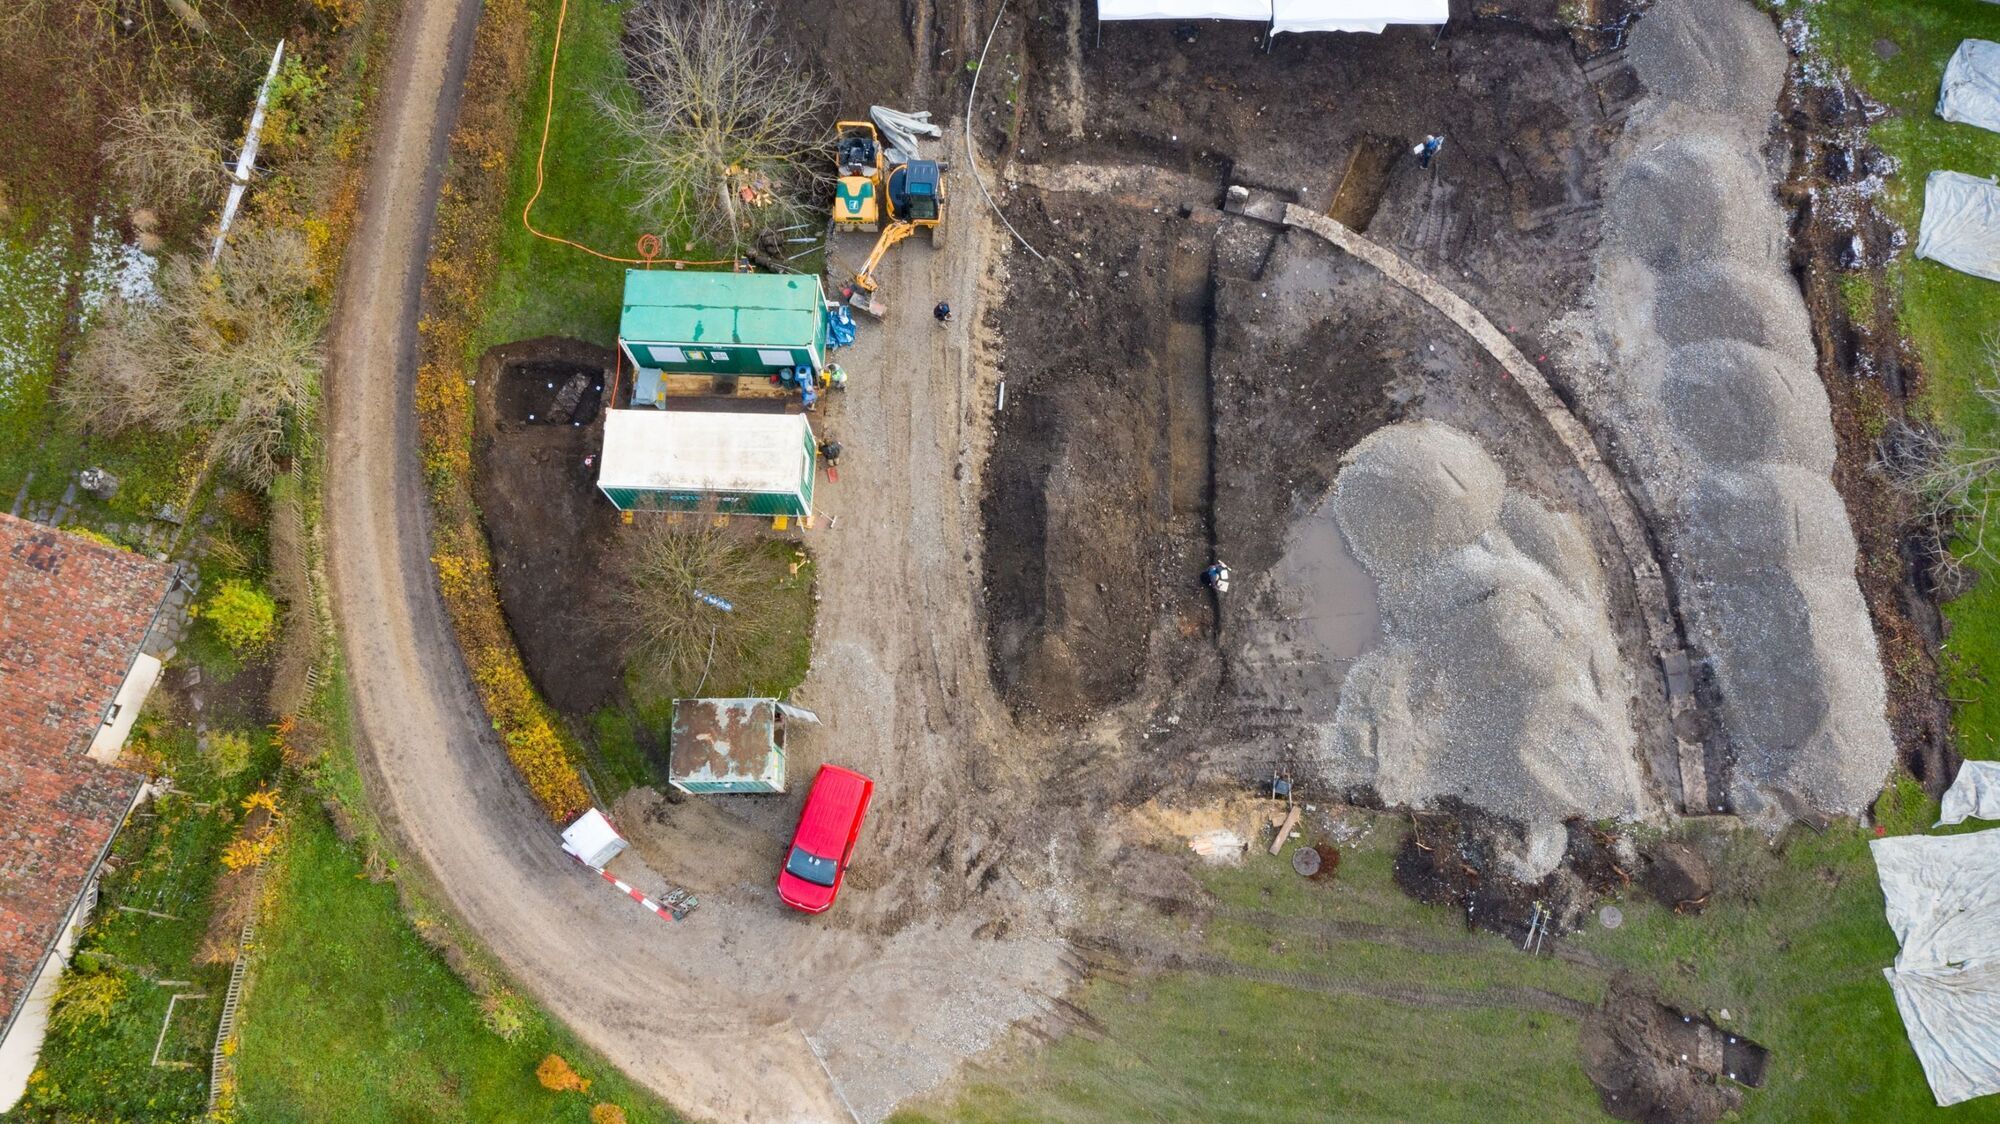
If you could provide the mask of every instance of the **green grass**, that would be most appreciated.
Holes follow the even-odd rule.
[[[256,982],[242,1017],[237,1067],[243,1119],[262,1122],[297,1121],[507,1120],[584,1121],[594,1103],[615,1102],[635,1121],[678,1119],[670,1111],[585,1050],[554,1023],[531,1010],[511,1043],[485,1028],[477,999],[412,928],[400,909],[395,886],[367,881],[359,858],[341,843],[317,809],[298,812],[277,873],[276,915],[263,927]],[[560,1053],[593,1083],[587,1095],[550,1093],[536,1082],[534,1067],[548,1052]]]
[[[612,128],[597,106],[598,96],[614,97],[629,105],[634,97],[618,45],[624,6],[599,3],[570,4],[557,77],[554,115],[544,163],[546,181],[532,216],[538,228],[618,257],[637,257],[636,239],[650,228],[632,215],[635,190],[621,179],[615,156],[630,143]],[[498,245],[498,270],[487,300],[488,318],[476,342],[477,348],[544,335],[565,335],[607,345],[615,341],[625,266],[531,235],[519,219],[534,189],[537,148],[541,142],[549,60],[555,37],[555,4],[544,4],[537,21],[532,80],[523,103],[512,185]]]
[[[417,932],[393,883],[369,881],[364,854],[385,852],[387,841],[365,802],[342,670],[336,658],[311,710],[325,734],[325,749],[293,787],[293,824],[275,870],[271,912],[263,923],[255,979],[242,1008],[237,1074],[242,1117],[249,1121],[384,1120],[583,1120],[594,1103],[616,1103],[634,1120],[678,1120],[668,1107],[634,1086],[550,1019],[517,998],[521,1032],[510,1042],[486,1028],[479,998]],[[588,1096],[551,1094],[539,1086],[532,1070],[550,1052],[559,1053],[593,1083]],[[342,843],[315,798],[339,804],[356,835],[354,844]],[[406,891],[425,923],[451,933],[453,925]],[[476,969],[497,982],[498,974],[481,959]],[[377,869],[397,870],[392,857]]]
[[[1018,1121],[1411,1119],[1482,1121],[1601,1119],[1596,1096],[1578,1065],[1576,1020],[1532,1011],[1428,1009],[1304,987],[1281,987],[1208,971],[1092,978],[1075,1000],[1099,1024],[1040,1048],[1017,1047],[942,1099],[906,1110],[899,1120]],[[1730,1025],[1773,1050],[1766,1088],[1746,1091],[1741,1120],[2000,1120],[2000,1103],[1977,1101],[1946,1111],[1936,1109],[1881,972],[1896,955],[1863,830],[1843,825],[1821,835],[1795,828],[1774,847],[1754,832],[1718,835],[1701,843],[1717,856],[1718,894],[1700,916],[1676,916],[1635,890],[1619,901],[1626,923],[1616,931],[1590,925],[1572,941],[1635,973],[1684,1009],[1730,1010]],[[1157,918],[1148,934],[1238,965],[1303,973],[1338,983],[1412,985],[1476,991],[1497,987],[1538,988],[1590,1003],[1600,998],[1613,972],[1528,956],[1496,936],[1466,933],[1455,910],[1418,904],[1393,886],[1389,869],[1403,822],[1383,817],[1369,838],[1347,847],[1333,883],[1309,884],[1257,850],[1241,869],[1210,870],[1201,877],[1221,907],[1196,930],[1186,921]],[[1463,949],[1434,954],[1385,943],[1333,939],[1313,922],[1357,921],[1467,943]],[[1909,825],[1927,824],[1936,807],[1916,792],[1906,813]]]
[[[1803,8],[1819,36],[1820,44],[1872,97],[1894,111],[1871,128],[1870,137],[1901,164],[1883,202],[1914,240],[1921,219],[1924,180],[1932,170],[1954,170],[1984,177],[2000,173],[2000,134],[1939,119],[1934,111],[1944,64],[1963,38],[1995,38],[1995,7],[1980,0],[1830,0]],[[1926,376],[1921,408],[1974,446],[2000,447],[2000,418],[1975,392],[1975,386],[1994,379],[1993,333],[2000,328],[2000,284],[1916,259],[1907,252],[1890,266],[1888,279],[1899,302],[1902,329],[1921,355]],[[2000,758],[2000,696],[1988,686],[1994,669],[2000,669],[2000,584],[1989,577],[1945,609],[1954,629],[1944,658],[1949,690],[1956,701],[1960,747],[1967,757]],[[1879,39],[1895,44],[1896,54],[1884,60],[1874,47]]]

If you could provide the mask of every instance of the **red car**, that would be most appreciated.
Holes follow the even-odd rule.
[[[849,862],[874,790],[871,778],[835,765],[822,765],[804,804],[798,828],[777,882],[780,899],[793,908],[810,913],[822,913],[832,905]]]

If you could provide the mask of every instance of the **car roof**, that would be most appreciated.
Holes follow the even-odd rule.
[[[794,842],[811,850],[823,847],[834,853],[844,847],[860,806],[872,786],[870,778],[838,766],[823,765],[808,796]]]

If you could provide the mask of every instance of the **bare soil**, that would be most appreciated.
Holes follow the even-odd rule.
[[[1201,734],[1167,735],[1189,758],[1134,767],[1128,785],[1245,775],[1250,762],[1290,757],[1328,716],[1339,668],[1309,651],[1298,608],[1308,592],[1273,570],[1297,527],[1321,504],[1342,455],[1367,432],[1404,417],[1435,417],[1476,435],[1502,458],[1511,482],[1602,529],[1585,483],[1499,369],[1437,312],[1360,264],[1218,209],[1228,184],[1250,184],[1346,217],[1468,298],[1538,357],[1533,331],[1576,301],[1592,266],[1601,167],[1625,106],[1641,92],[1626,67],[1556,25],[1554,3],[1486,6],[1442,35],[1284,36],[1266,54],[1252,33],[1231,25],[1112,24],[1097,34],[1075,10],[1045,10],[1019,40],[1003,25],[989,62],[974,120],[1003,155],[989,172],[1002,208],[1033,250],[1011,252],[1002,333],[1008,397],[984,476],[985,606],[992,674],[1014,714],[1075,727],[1113,712],[1202,714]],[[1627,655],[1646,658],[1626,579],[1613,572],[1614,620]],[[1194,577],[1215,556],[1230,563],[1239,584],[1222,613]],[[1432,132],[1448,138],[1432,168],[1419,167],[1408,146]],[[1647,728],[1663,729],[1658,706],[1640,714]]]
[[[1767,1050],[1699,1016],[1678,1011],[1660,1002],[1644,985],[1627,978],[1615,979],[1602,1004],[1585,1020],[1580,1036],[1584,1068],[1599,1092],[1603,1109],[1616,1119],[1662,1124],[1708,1124],[1739,1108],[1743,1097],[1736,1085],[1761,1086],[1768,1059]]]
[[[1521,829],[1469,806],[1448,801],[1446,813],[1412,815],[1412,829],[1399,848],[1393,869],[1396,884],[1418,901],[1453,906],[1462,911],[1468,928],[1485,928],[1519,942],[1528,939],[1538,913],[1549,915],[1553,940],[1576,929],[1599,899],[1629,883],[1630,876],[1613,850],[1615,840],[1582,820],[1569,821],[1563,865],[1547,877],[1528,884],[1508,874],[1504,866],[1504,847]]]
[[[1700,912],[1707,906],[1714,891],[1714,877],[1707,859],[1690,845],[1674,841],[1661,841],[1643,852],[1643,872],[1640,877],[1643,887],[1661,904],[1679,913],[1691,914]]]
[[[626,652],[622,639],[609,624],[617,571],[618,513],[597,493],[592,459],[602,445],[602,419],[599,404],[612,376],[612,350],[572,340],[540,339],[495,347],[482,357],[476,390],[476,495],[489,541],[503,608],[532,678],[550,703],[567,714],[580,717],[612,700],[619,693]],[[592,379],[572,418],[556,420],[551,411],[566,380],[580,374]]]

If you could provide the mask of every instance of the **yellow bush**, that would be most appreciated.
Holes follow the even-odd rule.
[[[628,1124],[628,1119],[622,1108],[614,1104],[608,1103],[600,1103],[592,1108],[589,1119],[592,1124]]]
[[[101,1024],[108,1022],[115,1008],[127,996],[128,988],[124,976],[112,971],[71,971],[65,973],[58,985],[50,1021],[59,1029],[74,1030],[89,1021]]]
[[[234,871],[262,864],[275,853],[279,840],[276,828],[280,810],[279,796],[273,790],[261,789],[246,797],[241,803],[246,815],[237,838],[225,847],[220,859],[227,870]],[[267,813],[263,818],[255,814],[260,809]]]
[[[577,1074],[565,1059],[552,1052],[542,1060],[536,1070],[538,1081],[546,1088],[555,1092],[586,1092],[591,1082]]]
[[[240,838],[231,842],[223,851],[221,861],[228,870],[234,871],[262,864],[276,851],[277,839],[275,833],[266,833],[256,838]]]

